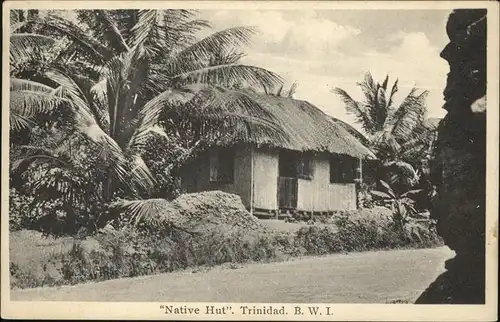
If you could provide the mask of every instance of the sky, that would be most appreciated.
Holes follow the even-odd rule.
[[[363,95],[356,83],[363,80],[365,72],[370,71],[376,81],[382,82],[387,74],[390,78],[390,87],[397,77],[399,90],[395,103],[400,102],[413,87],[428,90],[427,108],[429,117],[442,117],[446,114],[442,107],[444,102],[442,92],[444,88],[449,65],[438,55],[448,41],[445,29],[446,22],[450,11],[446,10],[285,10],[238,10],[216,11],[199,11],[199,17],[210,21],[214,31],[235,26],[253,26],[259,30],[259,34],[253,37],[251,47],[245,48],[247,55],[241,62],[271,70],[284,78],[286,90],[295,80],[298,84],[295,98],[309,101],[326,113],[356,126],[354,117],[345,112],[344,104],[330,91],[335,87],[339,87],[347,91],[355,100],[363,100]]]

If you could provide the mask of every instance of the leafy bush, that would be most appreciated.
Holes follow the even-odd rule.
[[[30,204],[33,202],[33,198],[20,193],[15,189],[9,189],[9,229],[12,231],[20,230],[25,228],[33,227],[37,219],[31,212]]]
[[[309,255],[321,255],[333,253],[407,247],[428,247],[440,245],[440,241],[435,232],[420,224],[407,225],[408,232],[403,233],[395,228],[390,219],[390,214],[382,212],[380,206],[357,212],[337,214],[326,224],[311,224],[294,231],[281,231],[264,228],[252,230],[228,224],[220,224],[195,232],[191,232],[169,226],[153,230],[130,225],[125,225],[118,229],[108,226],[93,236],[84,239],[68,238],[47,238],[36,232],[19,231],[11,233],[11,254],[28,254],[29,260],[20,260],[18,255],[11,259],[11,286],[16,287],[34,287],[44,285],[72,284],[93,280],[103,280],[168,272],[189,268],[219,265],[226,263],[265,262],[284,260],[290,257]],[[32,241],[25,242],[26,237]]]
[[[344,247],[334,226],[322,226],[312,225],[310,226],[301,228],[296,232],[295,241],[299,245],[305,250],[307,255],[319,255],[331,253],[335,253],[344,251]]]
[[[385,203],[387,207],[391,209],[392,215],[392,219],[391,226],[392,230],[400,236],[400,239],[410,244],[419,243],[427,244],[432,242],[437,239],[436,232],[434,228],[434,220],[430,218],[429,214],[427,213],[418,212],[415,208],[415,201],[410,197],[421,192],[420,189],[414,190],[410,190],[400,194],[395,192],[387,183],[381,180],[380,182],[386,192],[378,191],[373,191],[371,192]]]
[[[370,192],[372,190],[373,190],[374,186],[373,184],[369,184],[363,183],[359,186],[357,198],[358,198],[358,207],[361,208],[373,208],[375,205],[375,203]]]
[[[103,202],[99,195],[99,183],[103,181],[105,168],[97,162],[98,150],[85,146],[83,136],[73,133],[67,129],[43,129],[36,127],[30,134],[30,145],[19,146],[14,149],[16,157],[10,161],[9,178],[11,188],[9,198],[13,200],[9,204],[12,211],[11,218],[11,230],[22,229],[37,230],[49,234],[58,236],[65,235],[73,235],[83,228],[89,231],[95,230],[96,222],[102,211]]]

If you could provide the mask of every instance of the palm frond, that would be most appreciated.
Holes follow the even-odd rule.
[[[120,182],[130,185],[127,179],[128,171],[128,165],[127,160],[121,148],[116,141],[105,132],[98,124],[96,116],[90,107],[83,92],[70,77],[59,71],[52,71],[47,73],[48,77],[61,85],[68,96],[75,112],[75,118],[76,126],[80,132],[86,135],[85,137],[99,148],[101,154],[112,170],[112,175],[116,177]]]
[[[248,45],[250,41],[251,36],[255,34],[256,30],[250,27],[234,27],[220,31],[219,31],[181,50],[173,57],[171,59],[170,65],[174,67],[170,68],[176,71],[177,74],[180,74],[192,71],[191,67],[185,62],[208,62],[215,52],[224,51],[228,51],[233,48],[237,48],[243,45]]]
[[[92,86],[90,92],[94,95],[95,99],[103,103],[107,101],[107,79],[105,78],[103,79],[102,79],[97,83]]]
[[[97,61],[102,62],[106,57],[110,55],[110,51],[96,39],[92,37],[76,23],[62,17],[51,14],[38,22],[42,28],[46,28],[49,30],[53,30],[58,33],[59,33],[78,45],[80,49],[90,54],[92,58],[96,59]]]
[[[137,154],[132,157],[132,162],[131,177],[134,182],[139,186],[148,191],[153,188],[156,181],[152,174],[150,170],[140,155]]]
[[[165,199],[157,198],[158,199],[134,200],[119,200],[110,204],[110,208],[113,209],[125,212],[129,219],[133,224],[137,225],[142,222],[146,223],[150,225],[160,225],[165,224],[163,216],[164,206],[167,201]]]
[[[334,88],[333,93],[337,94],[344,103],[347,112],[355,115],[357,119],[357,122],[361,124],[363,128],[367,133],[371,133],[373,126],[373,122],[370,115],[366,109],[363,105],[356,101],[344,90],[340,88]]]
[[[140,96],[145,97],[153,97],[165,91],[174,87],[171,79],[165,71],[165,73],[160,70],[150,70],[147,77],[144,80],[140,85],[138,92]],[[152,66],[150,66],[150,69],[155,68]]]
[[[162,27],[164,31],[165,38],[163,42],[164,48],[166,51],[166,56],[170,57],[186,46],[194,43],[197,39],[196,35],[200,30],[211,27],[208,21],[204,20],[191,20],[192,16],[190,15],[179,17],[178,12],[172,13],[172,10],[168,10],[163,16]]]
[[[277,93],[276,91],[276,96],[280,97],[282,96],[283,86],[282,84],[278,89]]]
[[[10,108],[9,115],[10,128],[15,131],[18,131],[25,128],[29,128],[36,122],[36,116],[42,114],[49,114],[55,110],[63,100],[55,94],[57,94],[56,89],[37,82],[15,78],[10,78],[10,93],[9,104]]]
[[[9,80],[10,86],[10,90],[11,92],[16,91],[25,91],[42,92],[48,94],[52,93],[54,92],[54,88],[44,84],[30,80],[13,77],[12,76]]]
[[[12,131],[17,132],[27,129],[31,129],[36,123],[36,119],[27,116],[23,114],[16,111],[11,110],[9,113],[9,127]]]
[[[372,138],[371,141],[372,148],[377,152],[377,155],[383,159],[387,157],[392,157],[397,155],[400,153],[401,147],[396,139],[391,132],[386,130],[382,130],[375,133]]]
[[[102,71],[101,79],[105,80],[106,86],[105,92],[107,101],[106,104],[108,112],[110,128],[109,132],[112,137],[116,136],[120,119],[120,113],[124,112],[124,108],[120,108],[120,99],[126,96],[126,87],[131,69],[130,60],[124,59],[125,55],[118,55],[120,56],[115,56],[108,61]],[[103,86],[102,82],[99,86]],[[98,90],[97,86],[94,90]]]
[[[393,102],[394,96],[397,93],[398,89],[398,85],[397,87],[398,81],[398,79],[397,78],[393,85],[391,91],[387,105],[388,108],[391,109],[392,109]]]
[[[239,50],[235,49],[230,49],[229,51],[227,50],[220,50],[216,52],[213,53],[213,57],[210,58],[209,62],[207,67],[213,66],[224,65],[238,64],[242,58],[246,55],[245,53]]]
[[[200,137],[204,142],[215,143],[223,145],[227,143],[241,142],[264,141],[268,139],[285,144],[289,142],[290,139],[280,126],[276,123],[264,118],[246,115],[241,113],[236,113],[224,112],[223,114],[216,112],[205,112],[202,116],[198,114],[190,116],[190,120],[196,124],[201,124],[200,133]]]
[[[182,84],[197,83],[216,85],[220,84],[229,87],[235,84],[245,83],[252,86],[270,87],[282,83],[282,78],[276,74],[263,68],[239,64],[228,64],[208,67],[201,69],[184,73],[179,75],[176,75],[172,78],[174,82],[178,82]]]
[[[10,107],[9,116],[10,128],[15,131],[18,131],[25,128],[29,128],[36,123],[36,117],[42,114],[49,114],[55,110],[60,101],[54,95],[41,92],[18,91],[10,93],[9,103]]]
[[[135,50],[138,50],[150,36],[154,33],[155,27],[157,23],[158,11],[156,10],[139,10],[138,15],[138,20],[132,29],[130,38],[129,42],[129,46]]]
[[[413,132],[416,127],[423,123],[426,112],[425,100],[429,91],[424,91],[417,95],[417,89],[413,88],[402,102],[397,110],[389,116],[387,121],[393,135],[402,141],[410,140]]]
[[[290,88],[287,94],[288,99],[289,98],[293,98],[294,95],[298,86],[298,83],[297,82],[293,82],[293,83]]]
[[[274,141],[283,144],[287,144],[290,140],[289,136],[285,133],[281,127],[274,122],[261,118],[235,114],[227,114],[226,116],[229,120],[229,122],[224,122],[224,126],[228,129],[226,136],[230,142],[240,142],[263,141],[268,138]]]
[[[379,87],[376,97],[377,101],[376,103],[373,107],[373,111],[375,112],[377,121],[376,124],[380,124],[383,129],[384,126],[390,111],[389,110],[386,99],[386,93],[383,87]]]
[[[424,158],[431,150],[435,140],[435,132],[421,125],[415,129],[412,134],[412,138],[401,143],[401,158],[404,160],[419,160]]]
[[[60,198],[65,204],[75,206],[84,204],[88,202],[89,198],[93,200],[100,199],[97,189],[93,186],[93,182],[89,184],[89,182],[83,178],[85,178],[85,174],[77,171],[66,171],[65,169],[57,168],[52,168],[51,170],[42,172],[40,177],[33,181],[27,187],[33,194],[37,195],[38,202],[44,202],[44,199]]]
[[[140,111],[137,118],[137,125],[129,141],[128,140],[127,150],[133,150],[144,146],[150,133],[152,128],[157,125],[159,116],[161,112],[168,104],[172,104],[180,102],[185,103],[194,96],[190,90],[186,89],[184,90],[167,90],[152,99],[145,104]]]
[[[48,47],[52,47],[56,44],[57,40],[51,37],[46,36],[37,34],[27,33],[15,33],[10,35],[9,58],[11,64],[20,63],[26,62],[30,60],[34,60],[40,57],[40,52]]]
[[[54,167],[61,167],[70,169],[74,168],[73,161],[69,155],[65,154],[58,154],[53,150],[38,146],[24,145],[20,147],[23,152],[22,156],[18,159],[13,161],[10,165],[10,171],[11,175],[18,175],[22,173],[27,170],[31,166],[36,166],[42,164],[46,164],[50,165]]]
[[[13,27],[14,26],[23,23],[24,19],[24,15],[21,9],[10,9],[9,12],[9,21],[10,27],[11,27],[10,31],[13,32],[16,30],[11,28]]]
[[[79,20],[89,25],[94,35],[102,37],[110,44],[114,51],[119,53],[129,51],[130,49],[125,40],[118,27],[117,23],[114,19],[112,15],[109,14],[109,10],[83,10],[79,12]]]
[[[365,75],[364,79],[362,82],[358,82],[357,85],[360,86],[365,96],[369,102],[371,102],[375,101],[375,96],[377,95],[378,89],[370,72],[366,72]]]
[[[234,113],[253,117],[257,117],[269,120],[274,121],[274,116],[263,107],[249,95],[244,91],[228,90],[222,87],[208,86],[204,86],[202,85],[196,97],[186,106],[196,113],[201,113],[201,115],[207,112],[219,113],[222,116],[227,113]]]
[[[121,183],[129,187],[133,190],[133,185],[129,179],[129,165],[126,157],[123,151],[117,143],[96,124],[84,124],[79,127],[79,130],[84,134],[87,139],[97,147],[100,152],[101,160],[106,163],[111,170],[110,177],[114,177]]]
[[[388,84],[389,80],[389,76],[387,74],[381,87],[384,91],[384,93],[387,89]]]
[[[81,116],[86,120],[85,123],[92,123],[92,121],[95,117],[92,112],[89,106],[89,103],[86,96],[81,89],[76,83],[65,71],[59,70],[53,70],[46,72],[46,76],[53,81],[61,86],[63,95],[67,96],[68,100],[67,100],[73,108],[74,112]]]

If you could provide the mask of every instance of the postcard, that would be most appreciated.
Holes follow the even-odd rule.
[[[2,317],[27,319],[262,320],[389,321],[497,321],[498,227],[499,4],[491,1],[369,1],[5,1],[3,13],[2,206]]]

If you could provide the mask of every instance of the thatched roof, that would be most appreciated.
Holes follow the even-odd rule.
[[[277,125],[281,128],[288,138],[288,142],[276,141],[272,137],[264,135],[253,136],[247,139],[247,143],[251,143],[260,146],[267,146],[298,151],[326,152],[334,154],[341,154],[359,158],[368,158],[372,159],[376,158],[374,154],[343,126],[334,121],[327,115],[318,108],[306,101],[296,100],[291,98],[267,95],[252,92],[248,94],[269,112],[276,121]]]
[[[366,146],[370,145],[369,144],[369,140],[362,134],[359,131],[349,124],[341,120],[334,117],[331,117],[331,119],[334,123],[338,124],[348,131],[351,134],[363,144]]]

